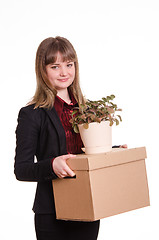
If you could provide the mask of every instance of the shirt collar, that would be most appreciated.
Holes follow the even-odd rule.
[[[64,104],[66,107],[70,107],[72,108],[75,104],[76,106],[77,102],[74,97],[72,93],[73,92],[69,92],[71,101],[71,104],[66,103],[65,101],[58,96],[55,97],[55,100],[54,105],[56,112],[57,110],[58,115],[61,115],[62,110],[63,112]]]

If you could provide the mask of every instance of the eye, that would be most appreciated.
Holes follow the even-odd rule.
[[[53,69],[58,69],[60,67],[55,65],[50,67]]]
[[[67,66],[69,68],[71,68],[73,65],[73,63],[68,63]]]

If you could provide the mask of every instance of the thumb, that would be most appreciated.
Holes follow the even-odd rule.
[[[66,167],[65,165],[65,170],[69,176],[73,177],[74,175],[75,177],[75,173],[70,169],[68,165]]]
[[[72,154],[65,154],[67,155],[63,155],[63,159],[66,160],[70,158],[76,157],[76,155]]]

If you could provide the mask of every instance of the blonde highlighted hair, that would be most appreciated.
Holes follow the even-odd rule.
[[[57,58],[57,53],[59,52],[61,53],[63,57],[63,61],[73,61],[75,65],[75,78],[72,84],[68,87],[74,96],[78,104],[84,104],[84,98],[82,94],[79,82],[79,67],[77,55],[75,50],[71,43],[65,38],[57,36],[56,38],[51,37],[46,39],[41,42],[37,50],[36,56],[35,67],[37,83],[37,86],[35,94],[32,99],[30,103],[31,104],[35,104],[35,108],[39,107],[43,108],[47,108],[49,109],[53,107],[55,99],[55,97],[57,93],[56,89],[52,87],[48,79],[46,71],[46,67],[48,64],[55,63],[55,62]]]

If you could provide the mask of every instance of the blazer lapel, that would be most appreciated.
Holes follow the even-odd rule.
[[[48,110],[49,109],[44,109],[44,110],[48,115],[50,119],[55,127],[58,135],[59,136],[60,154],[62,155],[67,154],[66,141],[66,137],[64,129],[60,120],[56,111],[54,107],[52,109]]]

